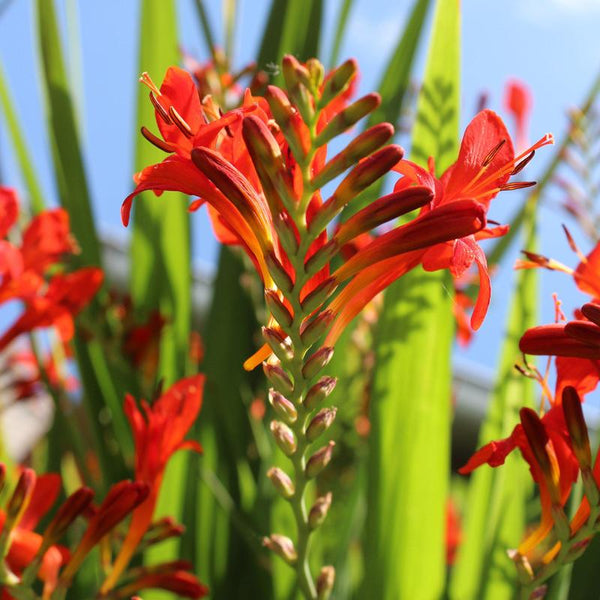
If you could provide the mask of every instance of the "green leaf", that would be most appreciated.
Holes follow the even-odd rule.
[[[336,67],[339,59],[339,55],[344,35],[346,31],[348,21],[354,0],[343,0],[343,3],[337,14],[334,38],[330,57],[329,66],[331,70]]]
[[[317,55],[319,46],[323,8],[323,0],[273,0],[263,35],[259,52],[258,63],[259,68],[269,71],[270,65],[279,65],[285,53],[292,54],[302,61]],[[272,81],[277,85],[281,76],[277,74]]]
[[[451,379],[450,359],[454,329],[450,275],[446,272],[427,273],[416,269],[388,288],[379,322],[371,413],[368,500],[366,534],[365,597],[385,599],[410,598],[436,599],[441,597],[445,581],[445,517],[450,459]],[[418,102],[417,120],[412,135],[415,161],[435,155],[440,172],[452,163],[458,150],[460,21],[459,3],[455,0],[438,0],[423,87]]]
[[[417,49],[422,36],[425,19],[429,10],[431,0],[417,0],[414,4],[406,25],[393,53],[390,58],[379,85],[378,90],[382,100],[381,105],[369,116],[368,127],[384,121],[391,122],[396,128],[401,116],[406,107],[407,97]],[[380,178],[349,205],[342,214],[342,219],[346,219],[381,195],[384,179]]]
[[[502,467],[495,469],[484,466],[478,469],[471,477],[464,515],[464,540],[459,549],[450,584],[450,598],[457,600],[510,600],[514,595],[516,571],[505,551],[509,548],[517,546],[524,534],[526,501],[531,497],[533,487],[527,465],[519,454],[513,453]],[[508,436],[519,420],[518,412],[522,406],[533,406],[535,391],[533,382],[515,371],[514,364],[522,359],[517,342],[526,329],[537,324],[537,282],[539,275],[535,269],[518,271],[508,319],[507,332],[503,347],[498,376],[486,418],[480,430],[479,446]],[[536,244],[535,222],[536,218],[536,200],[528,202],[525,217],[524,246],[535,250]]]
[[[45,207],[45,202],[34,166],[34,162],[24,137],[18,117],[16,107],[10,94],[10,90],[7,84],[3,70],[0,64],[0,103],[5,119],[7,127],[15,153],[17,162],[27,188],[32,212],[36,214],[42,211]]]
[[[159,198],[147,193],[136,200],[131,251],[131,294],[138,314],[147,315],[156,309],[169,320],[160,340],[159,376],[166,387],[187,374],[189,336],[191,323],[191,263],[189,215],[187,211],[187,198],[180,194],[166,193]],[[139,59],[140,71],[148,71],[157,81],[161,81],[168,67],[179,62],[175,3],[171,0],[141,0],[140,7],[141,22]],[[170,515],[181,521],[188,485],[187,480],[189,453],[179,453],[171,459],[163,482],[155,516]],[[163,160],[164,155],[138,135],[135,154],[136,171]],[[142,126],[154,123],[154,111],[145,88],[140,85],[138,89],[136,132]],[[153,548],[147,552],[148,563],[165,562],[179,557],[179,541],[173,541]],[[172,597],[160,591],[146,594],[150,599]]]
[[[264,488],[269,484],[266,476],[248,456],[253,446],[253,439],[248,416],[248,405],[258,373],[248,373],[243,370],[243,361],[257,349],[253,338],[257,328],[254,310],[248,291],[243,288],[240,281],[246,271],[239,256],[226,247],[221,247],[212,305],[208,316],[205,336],[206,356],[202,369],[206,375],[203,411],[200,416],[197,437],[204,449],[200,462],[200,472],[204,474],[203,481],[197,479],[198,468],[193,466],[193,477],[197,484],[193,491],[194,495],[185,519],[195,533],[194,548],[187,547],[199,575],[210,587],[214,598],[268,598],[272,596],[270,576],[262,566],[266,552],[261,551],[259,534],[266,535],[269,530],[270,502],[263,496],[252,497],[243,489],[250,487],[247,482],[249,468],[256,479],[256,486]],[[240,529],[231,517],[230,511],[215,494],[215,487],[208,484],[215,476],[228,493],[238,511],[243,511],[243,517],[257,534],[253,544],[248,532]]]
[[[100,248],[94,224],[90,196],[85,172],[78,126],[71,92],[66,74],[61,41],[56,17],[54,0],[36,0],[39,47],[50,139],[55,173],[61,205],[70,213],[71,228],[81,248],[81,253],[77,261],[83,265],[101,265]]]

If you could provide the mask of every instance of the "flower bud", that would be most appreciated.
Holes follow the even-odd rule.
[[[309,277],[317,273],[328,264],[339,251],[339,245],[335,239],[331,239],[306,260],[304,267],[305,272]]]
[[[269,401],[278,416],[283,419],[288,423],[294,423],[297,418],[297,411],[293,403],[291,402],[280,393],[272,388],[269,391]]]
[[[279,213],[274,220],[274,225],[283,247],[288,255],[294,255],[298,250],[299,246],[297,230],[291,219],[287,213]]]
[[[306,431],[306,437],[309,442],[313,442],[329,428],[333,422],[336,416],[337,408],[334,407],[330,408],[326,408],[319,411],[311,421]]]
[[[337,113],[317,136],[315,140],[315,146],[319,147],[327,143],[333,138],[347,130],[380,105],[381,99],[380,95],[376,93],[371,93],[364,96]]]
[[[271,421],[270,428],[276,442],[279,447],[288,457],[293,455],[296,452],[297,446],[296,438],[291,429],[281,422],[273,420],[275,421]]]
[[[596,359],[600,359],[600,346],[594,346],[572,337],[566,334],[566,327],[564,323],[551,324],[533,327],[529,329],[524,333],[519,342],[519,348],[523,353],[533,355],[546,355],[551,354],[557,356],[561,356]]]
[[[329,395],[335,388],[337,382],[337,378],[328,376],[324,376],[317,381],[308,391],[304,399],[303,404],[307,411],[311,411],[319,406]]]
[[[281,129],[293,153],[297,157],[304,157],[308,152],[307,140],[301,134],[299,121],[300,119],[285,93],[276,86],[267,86],[265,96],[275,120]]]
[[[263,538],[262,545],[268,548],[285,560],[288,564],[293,565],[297,559],[297,553],[292,540],[285,536],[277,534],[272,534],[268,537]]]
[[[82,514],[89,506],[94,496],[94,492],[90,488],[82,487],[69,496],[61,506],[44,532],[44,543],[49,546],[58,542],[78,516]]]
[[[26,467],[21,473],[19,479],[11,497],[10,498],[6,507],[6,524],[10,528],[16,524],[29,504],[37,478],[34,470]]]
[[[324,68],[321,62],[314,58],[309,58],[306,63],[306,67],[310,75],[312,87],[316,90],[320,87],[323,82],[324,76]]]
[[[570,530],[570,525],[569,520],[562,507],[558,503],[551,506],[551,512],[554,523],[554,528],[558,538],[563,544],[567,541],[571,535]]]
[[[310,356],[303,366],[302,371],[302,375],[306,380],[310,380],[316,376],[322,368],[324,368],[330,361],[335,350],[331,347],[322,347]]]
[[[327,515],[332,502],[332,493],[328,492],[325,496],[318,497],[310,510],[308,518],[309,526],[313,529],[315,529],[323,523]]]
[[[288,293],[293,290],[294,284],[292,279],[279,260],[272,251],[265,254],[265,259],[266,265],[273,280],[278,287],[280,289],[284,292]]]
[[[288,499],[294,495],[295,491],[295,485],[287,474],[279,468],[273,467],[267,471],[267,476],[270,480],[275,488],[282,497]]]
[[[320,100],[318,104],[319,108],[323,108],[332,100],[346,89],[350,84],[352,80],[356,75],[357,71],[357,63],[355,59],[348,59],[333,71],[329,75],[324,84]]]
[[[584,320],[574,320],[576,321],[571,321],[565,324],[564,329],[567,335],[591,346],[600,347],[600,327],[594,323]]]
[[[364,159],[349,172],[336,189],[334,193],[323,205],[319,211],[319,219],[325,219],[328,223],[357,195],[386,173],[400,161],[404,152],[400,146],[394,145],[388,145]]]
[[[542,422],[536,412],[529,408],[525,407],[520,410],[520,416],[522,427],[535,459],[543,474],[553,504],[560,505],[560,492],[558,488],[558,479],[557,466],[553,464],[546,447],[549,440],[548,435]]]
[[[330,310],[326,310],[310,321],[305,321],[302,325],[300,333],[301,339],[305,347],[308,348],[318,341],[327,331],[335,318],[334,312]]]
[[[581,401],[577,392],[572,386],[566,386],[562,395],[562,406],[566,425],[570,436],[573,449],[582,470],[590,468],[592,460],[588,432],[581,406]]]
[[[289,339],[277,329],[268,327],[263,327],[262,330],[263,337],[276,356],[283,362],[289,361],[293,356],[293,354]]]
[[[328,600],[332,592],[335,580],[335,570],[333,566],[323,566],[318,577],[316,585],[317,589],[317,596],[318,600]]]
[[[393,136],[394,130],[393,126],[388,123],[381,123],[370,128],[359,135],[348,144],[345,149],[328,161],[320,171],[315,176],[312,181],[313,189],[319,189],[349,168],[381,147]]]
[[[282,327],[289,327],[293,321],[293,317],[275,290],[269,289],[265,289],[265,300],[270,313]]]
[[[294,389],[294,385],[285,371],[281,367],[281,366],[268,363],[263,363],[263,369],[267,378],[276,390],[280,391],[283,395],[288,395],[292,393]]]
[[[305,472],[308,478],[314,478],[327,466],[331,459],[333,448],[336,442],[330,441],[327,446],[322,447],[309,458],[305,468]]]
[[[143,538],[143,542],[144,546],[149,546],[174,537],[179,537],[185,532],[185,527],[178,523],[176,523],[172,517],[168,516],[162,518],[158,521],[153,523]]]
[[[303,298],[301,305],[303,312],[308,315],[313,313],[317,309],[325,302],[337,287],[338,283],[334,278],[330,277],[321,283]]]

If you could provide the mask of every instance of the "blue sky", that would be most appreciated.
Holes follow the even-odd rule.
[[[473,115],[479,93],[488,92],[491,107],[501,111],[502,88],[509,77],[517,77],[529,83],[534,93],[534,110],[530,129],[532,140],[550,130],[560,137],[566,128],[565,109],[581,101],[600,65],[600,0],[503,0],[499,2],[463,0],[463,127]],[[127,236],[119,222],[119,206],[130,188],[134,137],[133,116],[138,73],[137,56],[137,1],[80,2],[59,0],[58,4],[75,6],[78,19],[74,22],[63,21],[63,28],[81,41],[81,63],[71,60],[70,66],[79,96],[87,169],[93,196],[95,213],[102,229],[118,236]],[[39,85],[32,1],[12,0],[0,18],[0,59],[11,88],[39,173],[52,204],[55,200]],[[375,90],[386,61],[402,29],[411,2],[391,2],[383,0],[356,0],[340,57],[356,56],[362,72],[360,92]],[[503,330],[511,270],[509,264],[503,268],[495,285],[490,315],[474,345],[461,357],[478,360],[491,368],[495,363],[499,336]],[[265,0],[240,0],[235,64],[241,66],[256,54],[269,1]],[[551,207],[542,211],[542,252],[574,265],[575,259],[564,242],[559,224],[569,221]],[[583,300],[566,276],[549,274],[544,276],[542,292],[543,320],[552,320],[551,291],[561,291],[568,311]],[[191,0],[182,0],[178,3],[181,44],[189,51],[204,59],[205,54]],[[195,216],[195,255],[203,264],[213,264],[217,249],[203,214]],[[0,169],[5,184],[21,186],[5,132],[0,127]],[[495,200],[490,216],[498,220],[508,217],[523,198],[516,193],[504,194]],[[536,177],[553,150],[542,150],[526,176]],[[220,1],[206,2],[216,30],[220,32]],[[331,32],[332,18],[341,2],[328,2],[326,32]],[[325,36],[325,58],[329,55],[330,33]]]

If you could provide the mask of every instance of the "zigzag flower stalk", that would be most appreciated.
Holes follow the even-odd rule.
[[[123,221],[127,224],[134,196],[145,190],[174,190],[200,197],[190,205],[191,211],[207,203],[217,237],[224,243],[240,245],[251,259],[263,281],[270,320],[263,333],[266,344],[244,364],[249,370],[261,363],[272,386],[268,395],[277,418],[269,426],[277,445],[292,462],[293,476],[276,467],[267,474],[280,495],[288,501],[296,521],[296,540],[277,532],[265,538],[263,542],[296,570],[298,587],[307,599],[328,598],[336,575],[331,566],[324,566],[315,581],[309,566],[309,543],[312,534],[325,519],[333,498],[329,493],[310,501],[309,484],[332,459],[334,441],[320,442],[336,417],[336,409],[325,404],[337,381],[322,373],[334,353],[333,345],[344,326],[379,291],[428,258],[430,269],[452,268],[465,270],[475,259],[483,272],[485,258],[471,237],[485,228],[488,202],[500,189],[512,189],[507,179],[528,162],[531,152],[515,157],[506,129],[496,114],[486,111],[467,132],[453,175],[442,179],[442,184],[410,162],[404,165],[402,148],[386,144],[393,135],[393,126],[383,122],[354,137],[335,157],[327,157],[327,144],[374,110],[381,100],[375,93],[350,102],[357,66],[351,59],[325,77],[322,65],[314,59],[302,64],[289,55],[283,59],[285,90],[269,85],[265,98],[256,98],[247,90],[241,107],[223,114],[210,96],[200,100],[191,77],[178,68],[170,68],[159,90],[145,74],[141,80],[150,87],[161,139],[144,128],[143,136],[169,154],[161,163],[147,167],[135,177],[137,187],[122,205]],[[396,167],[404,176],[393,192],[369,204],[330,235],[327,228],[363,189]],[[330,275],[330,262],[358,236],[421,207],[419,217],[375,239]],[[321,188],[345,174],[327,200],[322,201]],[[475,319],[482,320],[489,297],[489,285]]]

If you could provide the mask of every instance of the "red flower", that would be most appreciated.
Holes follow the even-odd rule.
[[[510,436],[502,440],[491,442],[479,449],[458,472],[462,474],[468,474],[476,468],[486,463],[493,467],[497,467],[503,464],[507,456],[514,450],[518,448],[529,466],[533,479],[539,485],[542,510],[541,522],[538,527],[521,542],[518,549],[521,554],[525,555],[531,552],[550,532],[554,523],[552,512],[553,505],[564,506],[578,475],[579,464],[573,451],[561,404],[557,403],[539,419],[534,411],[527,409],[521,409],[521,424],[517,425]],[[542,424],[532,434],[530,430],[532,422]],[[542,448],[548,457],[547,462],[539,457]]]
[[[527,144],[529,119],[532,107],[532,96],[528,87],[522,82],[516,79],[508,80],[505,88],[504,103],[505,109],[512,114],[516,127],[516,144],[517,148],[525,148]]]
[[[105,592],[114,586],[120,575],[127,566],[135,550],[151,523],[165,469],[171,456],[180,449],[190,449],[200,452],[201,446],[196,441],[184,441],[185,436],[193,424],[201,408],[204,379],[203,375],[197,375],[179,381],[150,406],[144,400],[140,412],[132,396],[127,395],[125,401],[125,411],[133,432],[135,445],[135,479],[149,485],[149,496],[134,511],[128,532],[112,570],[101,588]]]
[[[24,312],[17,320],[0,338],[0,351],[4,348],[18,336],[37,328],[55,327],[63,343],[73,338],[74,330],[73,318],[87,305],[98,290],[103,280],[103,273],[101,269],[94,267],[88,267],[66,275],[55,275],[51,280],[45,293],[32,299],[27,306]]]
[[[480,291],[471,319],[471,327],[476,330],[481,324],[489,306],[491,288],[485,255],[477,243],[479,240],[505,235],[507,227],[485,228],[485,216],[490,202],[500,191],[524,187],[530,183],[509,183],[510,176],[519,171],[528,163],[536,149],[552,142],[552,136],[547,135],[525,152],[516,157],[508,131],[498,115],[491,110],[484,110],[475,117],[465,131],[457,160],[439,179],[434,178],[432,162],[429,171],[407,160],[400,161],[395,169],[403,175],[394,188],[396,193],[407,193],[411,190],[427,189],[433,199],[422,208],[420,216],[412,222],[382,236],[358,252],[333,275],[341,279],[351,274],[356,274],[354,278],[333,302],[331,307],[339,315],[325,342],[331,346],[352,318],[357,315],[369,300],[395,280],[420,264],[428,271],[449,268],[454,278],[460,278],[473,263],[477,265],[480,283]],[[393,246],[398,238],[403,238],[413,246],[401,248],[402,252],[396,252]],[[443,231],[448,233],[446,240],[436,239]]]

